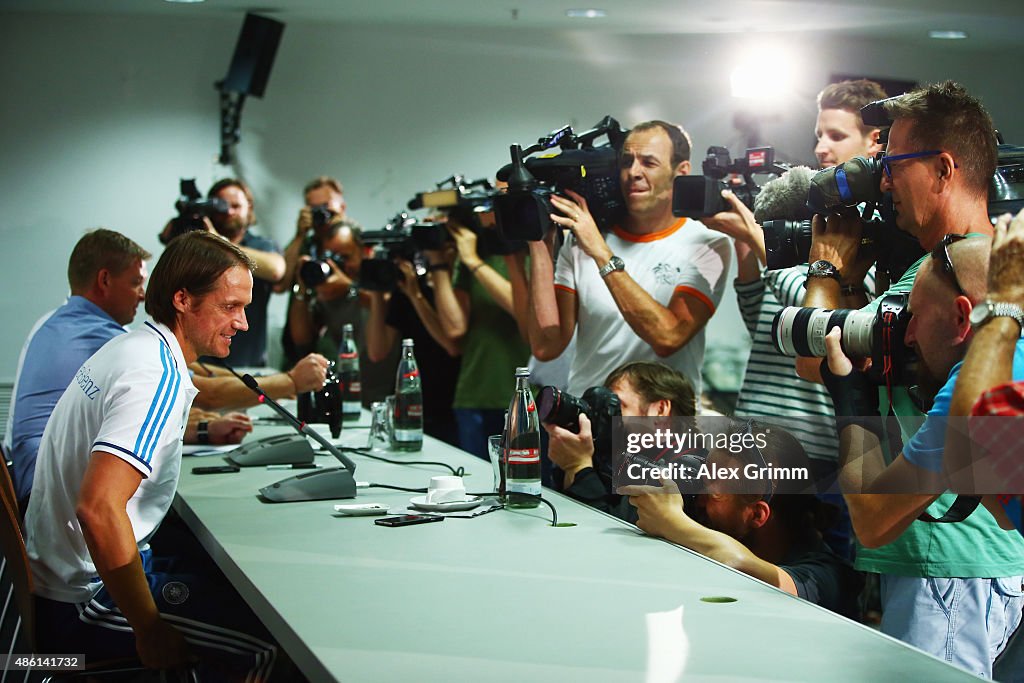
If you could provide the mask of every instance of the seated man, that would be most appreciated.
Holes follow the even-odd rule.
[[[37,322],[24,345],[17,370],[8,425],[5,432],[10,442],[4,447],[13,463],[12,475],[20,510],[25,512],[32,487],[37,452],[46,424],[57,402],[85,361],[109,340],[126,332],[125,326],[133,321],[138,303],[144,299],[145,263],[151,255],[132,240],[114,231],[99,229],[88,232],[75,246],[68,263],[68,278],[71,294],[66,303]],[[227,416],[209,415],[190,421],[185,433],[185,441],[198,442],[205,432],[206,442],[217,444],[238,443],[252,428],[246,415],[232,414]]]
[[[594,461],[595,450],[590,418],[582,413],[579,419],[580,431],[576,434],[556,425],[543,424],[549,436],[548,458],[564,473],[561,489],[565,494],[589,505],[630,522],[636,522],[635,511],[622,496],[613,493],[610,476],[597,470]],[[695,398],[692,386],[682,374],[662,363],[647,361],[635,361],[616,368],[605,380],[604,385],[619,397],[623,417],[659,416],[693,416],[695,412]]]
[[[253,264],[236,246],[200,230],[173,239],[157,263],[146,296],[146,309],[153,319],[135,331],[115,337],[86,361],[55,407],[40,442],[34,491],[25,520],[26,547],[34,583],[38,649],[42,653],[79,652],[89,661],[136,654],[148,668],[183,668],[194,660],[189,650],[196,647],[200,665],[249,676],[248,680],[265,680],[273,665],[277,648],[252,634],[260,626],[220,576],[170,568],[175,560],[155,562],[147,543],[166,516],[176,490],[181,463],[181,441],[185,419],[195,393],[186,366],[201,354],[226,357],[233,334],[246,328],[245,307],[251,300]]]
[[[630,494],[629,502],[637,509],[639,527],[650,535],[662,537],[793,594],[851,618],[857,618],[857,600],[862,584],[860,575],[825,544],[820,533],[826,525],[827,506],[812,495],[757,493],[738,493],[735,482],[711,484],[709,493],[695,496],[693,509],[680,495],[675,481],[663,481],[663,488],[640,486],[623,487],[622,492]],[[800,444],[784,430],[773,428],[764,432],[767,447],[758,459],[777,464],[781,461],[808,461]],[[746,464],[746,459],[723,449],[714,449],[707,461],[721,467]]]

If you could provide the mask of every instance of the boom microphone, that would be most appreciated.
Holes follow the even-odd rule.
[[[813,215],[807,205],[808,194],[815,171],[805,166],[797,166],[785,172],[781,176],[766,183],[761,189],[755,200],[753,209],[755,218],[759,224],[772,220],[781,220],[798,221],[809,220]]]

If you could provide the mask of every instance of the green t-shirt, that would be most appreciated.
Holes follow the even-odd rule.
[[[893,542],[876,549],[857,547],[856,568],[865,571],[895,575],[921,577],[1004,577],[1024,574],[1024,537],[1015,530],[1003,530],[984,506],[979,506],[967,519],[956,523],[931,523],[915,521]],[[900,421],[904,444],[921,423],[922,415],[911,401],[905,387],[895,387],[892,398],[895,416],[909,418]],[[930,255],[925,255],[911,266],[899,281],[882,295],[909,292],[921,264]],[[955,494],[948,493],[939,497],[926,511],[934,517],[941,517],[955,500]],[[880,390],[880,405],[887,407],[889,398],[883,386]],[[882,296],[861,310],[876,310]]]
[[[508,407],[515,389],[515,368],[526,365],[530,357],[529,345],[521,338],[514,318],[496,303],[468,269],[460,265],[453,285],[469,293],[470,313],[468,329],[463,341],[462,362],[455,393],[453,408],[503,409]],[[490,256],[484,261],[504,277],[509,277],[503,256]]]

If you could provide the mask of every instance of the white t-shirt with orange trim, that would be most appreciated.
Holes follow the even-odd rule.
[[[604,281],[599,275],[597,265],[573,240],[560,250],[554,277],[556,288],[572,292],[578,297],[577,343],[569,377],[568,391],[577,397],[589,387],[602,385],[611,371],[626,362],[640,360],[660,361],[678,370],[690,380],[699,398],[701,388],[701,370],[705,346],[705,332],[703,328],[683,347],[667,358],[659,358],[649,344],[639,337],[624,319]],[[604,237],[612,252],[624,260],[626,272],[659,303],[667,307],[675,295],[688,294],[705,303],[714,312],[719,304],[724,291],[732,253],[729,239],[722,234],[711,230],[698,221],[682,218],[664,231],[643,235],[634,235],[616,226]]]

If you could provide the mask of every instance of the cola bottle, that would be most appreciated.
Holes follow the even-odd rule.
[[[357,421],[361,415],[361,386],[359,354],[354,337],[353,325],[347,322],[343,327],[343,338],[339,348],[338,363],[338,376],[341,384],[342,416],[344,421]]]
[[[408,338],[402,340],[402,354],[396,375],[394,427],[394,446],[397,451],[418,451],[422,450],[423,432],[423,405],[421,383],[418,367],[413,351],[413,340]]]
[[[515,393],[510,404],[506,425],[505,452],[506,482],[506,508],[533,508],[540,505],[541,493],[541,475],[539,423],[535,403],[528,382],[530,373],[528,367],[518,367],[516,371],[516,384]]]

